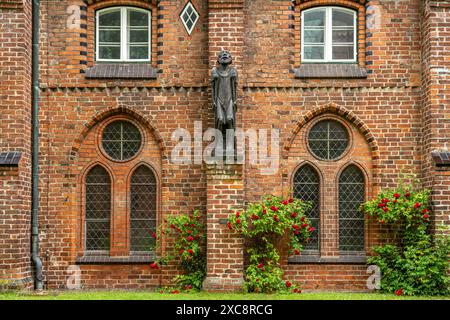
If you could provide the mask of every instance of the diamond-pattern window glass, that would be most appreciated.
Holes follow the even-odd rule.
[[[195,8],[190,1],[187,4],[181,13],[181,19],[185,28],[189,35],[191,34],[199,18],[199,15]]]
[[[123,161],[127,160],[135,156],[140,149],[142,142],[142,137],[138,128],[128,121],[119,120],[111,123],[104,128],[102,136],[102,145],[105,152],[113,159]]]
[[[98,165],[89,171],[86,177],[85,185],[86,189],[85,210],[86,217],[85,218],[86,229],[85,238],[86,251],[108,251],[110,247],[110,225],[111,203],[111,183],[109,174],[102,166]]]
[[[319,243],[320,208],[320,179],[316,170],[310,165],[306,164],[299,168],[295,174],[294,179],[293,194],[295,198],[305,201],[309,201],[312,203],[312,207],[305,213],[307,217],[311,221],[311,225],[316,229],[311,237],[311,240],[303,247],[307,250],[311,250],[318,251],[320,246]]]
[[[349,142],[349,137],[346,128],[339,122],[332,120],[323,120],[314,125],[309,132],[308,141],[309,147],[312,153],[322,160],[333,160],[339,158],[344,153],[348,146]]]
[[[341,251],[364,251],[364,215],[359,209],[360,205],[365,201],[365,179],[361,170],[356,165],[349,165],[341,174],[339,180],[339,247]]]
[[[155,243],[155,239],[150,235],[156,231],[157,194],[157,185],[155,176],[151,169],[144,165],[142,165],[136,169],[131,178],[131,186],[130,190],[131,202],[130,233],[130,237],[131,251],[136,252],[147,252],[153,250]]]

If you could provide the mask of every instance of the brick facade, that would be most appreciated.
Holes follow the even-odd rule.
[[[382,188],[394,186],[401,170],[417,174],[432,191],[436,225],[450,222],[450,171],[435,167],[431,152],[446,149],[449,142],[450,66],[449,53],[450,1],[412,0],[191,0],[200,17],[191,35],[186,32],[179,16],[188,0],[95,0],[42,1],[41,8],[40,188],[40,229],[46,288],[66,288],[69,265],[80,267],[83,288],[148,288],[168,284],[177,271],[173,264],[156,271],[148,266],[153,257],[139,258],[130,256],[129,231],[129,176],[140,163],[149,166],[157,176],[158,223],[168,216],[197,209],[208,213],[208,277],[205,285],[209,290],[232,289],[242,280],[243,260],[243,240],[228,232],[222,220],[232,211],[267,194],[291,196],[294,171],[307,162],[321,173],[321,230],[320,259],[310,261],[284,255],[282,259],[287,278],[299,282],[304,289],[327,290],[366,290],[366,266],[364,260],[346,258],[339,252],[337,179],[346,165],[355,164],[364,172],[366,186],[365,195],[368,200]],[[32,268],[29,261],[30,191],[30,74],[31,10],[29,1],[0,1],[0,105],[2,109],[0,127],[0,152],[18,151],[23,154],[18,167],[0,167],[0,278],[29,283]],[[205,129],[213,126],[209,75],[221,49],[230,50],[239,74],[237,122],[244,129],[280,129],[279,171],[272,175],[263,175],[260,169],[264,166],[247,161],[242,165],[220,167],[203,164],[175,164],[170,159],[177,141],[171,137],[174,130],[182,128],[194,135],[194,122],[198,121]],[[301,10],[322,5],[343,6],[356,10],[358,19],[358,62],[350,67],[301,64]],[[116,5],[135,6],[152,10],[151,61],[142,65],[102,65],[95,61],[95,10]],[[113,196],[111,249],[108,257],[84,259],[84,178],[89,169],[100,163],[111,175]],[[137,157],[125,162],[112,161],[101,149],[100,136],[105,125],[117,119],[129,120],[141,130],[144,143]],[[307,147],[306,138],[311,127],[321,119],[335,119],[349,131],[350,147],[337,161],[322,161],[313,156]],[[365,229],[365,247],[368,255],[371,246],[382,241],[382,229],[367,221]],[[162,244],[163,252],[170,242]]]

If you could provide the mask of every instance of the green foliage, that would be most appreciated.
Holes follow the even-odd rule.
[[[395,244],[389,244],[372,248],[377,255],[369,258],[368,262],[379,266],[382,274],[381,283],[381,291],[386,292],[409,295],[442,295],[449,294],[449,278],[447,273],[449,269],[448,257],[450,253],[450,243],[448,237],[443,235],[435,237],[434,242],[429,232],[429,224],[432,213],[429,209],[429,190],[413,190],[413,185],[408,186],[401,183],[398,188],[382,190],[376,198],[362,205],[362,210],[370,217],[382,224],[393,226],[396,234],[401,241]]]
[[[306,218],[304,214],[310,205],[297,199],[284,200],[281,198],[273,196],[266,196],[260,202],[249,204],[247,210],[230,215],[227,224],[229,229],[235,230],[249,239],[251,246],[247,251],[249,255],[249,262],[245,274],[245,290],[248,292],[258,292],[262,293],[283,292],[291,291],[296,292],[300,291],[296,286],[289,281],[283,281],[283,272],[279,263],[280,257],[274,245],[286,236],[288,244],[289,254],[300,254],[303,242],[309,241],[310,234],[315,231]]]
[[[150,266],[157,270],[161,266],[169,263],[174,260],[178,262],[179,266],[183,273],[173,279],[175,286],[180,290],[200,290],[204,279],[206,275],[206,259],[205,246],[206,242],[205,223],[205,217],[199,211],[195,211],[189,215],[179,215],[168,218],[158,231],[158,237],[166,236],[173,242],[170,246],[171,250],[167,252],[157,261]]]

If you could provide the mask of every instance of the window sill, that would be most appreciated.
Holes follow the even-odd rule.
[[[288,262],[290,264],[367,264],[367,257],[364,255],[350,255],[337,257],[327,258],[321,258],[320,256],[303,255],[297,256],[289,257]]]
[[[156,260],[156,256],[151,254],[146,255],[139,255],[123,257],[114,257],[98,255],[88,255],[81,257],[77,257],[76,262],[78,264],[136,264],[148,264],[153,262]]]
[[[86,79],[156,79],[157,77],[158,69],[154,68],[148,64],[136,63],[100,63],[86,70],[85,75]]]
[[[302,79],[307,78],[367,78],[367,71],[363,68],[356,64],[350,64],[344,63],[340,64],[316,63],[304,63],[298,68],[293,70],[296,78]]]

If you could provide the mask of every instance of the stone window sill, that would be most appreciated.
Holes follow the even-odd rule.
[[[103,64],[98,64],[86,70],[85,75],[86,79],[156,79],[157,77],[158,69],[154,68],[150,65],[146,64],[116,63],[101,63]]]
[[[309,78],[367,78],[367,70],[363,68],[356,64],[321,64],[305,63],[298,68],[293,70],[296,78],[302,79]]]
[[[364,255],[349,255],[345,256],[345,255],[338,257],[327,257],[321,258],[320,256],[306,255],[297,256],[289,257],[288,262],[290,264],[367,264],[367,257]]]
[[[135,255],[124,257],[114,257],[98,255],[88,255],[80,257],[77,257],[76,262],[78,264],[148,264],[153,262],[157,259],[155,255],[150,254],[148,255]]]

